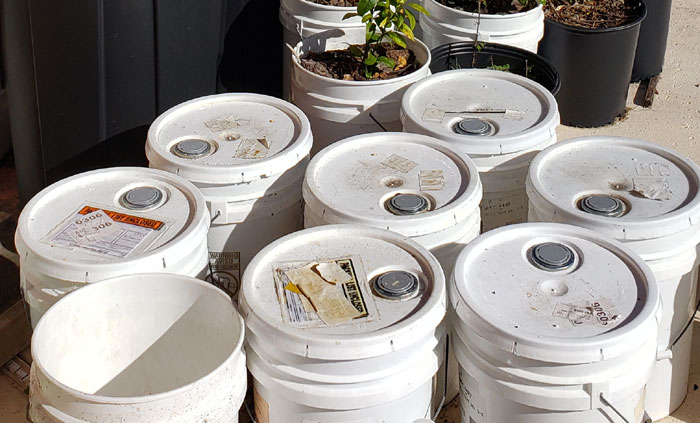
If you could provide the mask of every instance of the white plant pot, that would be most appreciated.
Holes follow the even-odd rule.
[[[432,49],[442,45],[457,42],[478,40],[482,42],[497,43],[522,48],[536,53],[538,45],[544,34],[544,15],[542,5],[525,12],[509,14],[481,14],[479,24],[479,14],[461,11],[443,5],[435,0],[423,0],[423,5],[430,15],[421,15],[419,23],[423,33],[422,40]]]
[[[413,51],[420,67],[412,73],[393,79],[365,81],[352,81],[340,80],[324,77],[311,72],[302,67],[300,61],[302,56],[311,51],[317,52],[344,49],[351,44],[363,44],[365,40],[365,28],[349,28],[323,32],[308,38],[297,44],[294,50],[293,65],[291,76],[291,99],[309,118],[314,136],[312,155],[334,142],[351,136],[378,131],[382,129],[375,121],[379,122],[387,131],[400,131],[402,126],[399,117],[400,102],[404,92],[413,83],[429,75],[430,51],[422,42],[407,40],[408,47]]]
[[[359,17],[354,17],[346,20],[342,18],[348,13],[356,12],[356,7],[341,7],[318,4],[307,0],[280,0],[279,19],[283,27],[283,99],[289,99],[290,83],[290,75],[292,63],[292,51],[299,42],[308,37],[328,30],[358,27],[365,28]]]

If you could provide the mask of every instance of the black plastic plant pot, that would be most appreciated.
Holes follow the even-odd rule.
[[[638,5],[641,9],[640,18],[623,26],[611,28],[590,29],[571,26],[549,19],[545,19],[545,34],[539,46],[539,54],[549,60],[559,72],[561,80],[561,88],[556,96],[563,125],[585,127],[596,127],[612,123],[616,117],[621,116],[625,113],[627,94],[633,66],[640,26],[646,15],[646,5],[640,0]]]
[[[471,68],[490,68],[503,70],[530,78],[556,95],[560,88],[561,83],[559,74],[553,65],[543,57],[524,49],[498,44],[483,44],[480,48],[476,48],[472,42],[457,42],[437,47],[431,51],[432,61],[430,66],[431,72],[435,73],[449,70]]]
[[[635,82],[655,76],[662,72],[666,50],[669,28],[671,12],[672,0],[646,0],[647,12],[647,17],[641,25],[639,37],[631,80]]]

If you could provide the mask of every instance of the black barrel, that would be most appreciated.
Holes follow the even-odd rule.
[[[456,69],[475,68],[492,68],[503,69],[507,66],[509,72],[527,77],[540,84],[555,95],[559,91],[561,83],[559,74],[553,65],[543,57],[529,51],[515,47],[493,43],[481,45],[476,49],[473,42],[457,42],[437,47],[431,51],[432,60],[430,68],[433,73]]]
[[[576,27],[560,23],[549,19],[545,19],[545,34],[539,46],[539,54],[549,60],[559,72],[561,80],[561,89],[556,96],[559,106],[562,124],[581,127],[595,127],[612,123],[615,118],[625,113],[627,94],[633,66],[640,26],[647,14],[644,2],[640,0],[638,5],[641,9],[640,17],[633,22],[619,27],[592,29]]]
[[[655,76],[662,72],[666,50],[669,30],[672,0],[646,0],[647,10],[647,17],[641,25],[639,37],[631,80],[635,82]]]

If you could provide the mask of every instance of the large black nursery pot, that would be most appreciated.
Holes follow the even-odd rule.
[[[556,95],[560,88],[561,83],[559,74],[553,65],[543,57],[529,51],[515,47],[492,43],[484,45],[476,49],[473,42],[457,42],[437,47],[431,51],[432,61],[430,67],[432,73],[456,69],[498,67],[509,66],[508,72],[528,77],[543,86],[553,94]]]
[[[615,118],[624,114],[629,84],[632,72],[640,25],[646,16],[646,7],[643,1],[639,0],[640,16],[637,20],[623,26],[611,28],[590,29],[571,26],[549,19],[545,19],[545,34],[539,46],[539,54],[549,60],[559,72],[561,80],[561,88],[557,96],[562,125],[586,127],[595,127],[612,123]]]
[[[666,50],[669,30],[671,12],[672,0],[646,0],[647,12],[647,16],[641,25],[631,81],[635,82],[655,76],[662,72]]]

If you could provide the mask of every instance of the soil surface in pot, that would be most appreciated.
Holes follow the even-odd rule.
[[[306,69],[318,75],[334,79],[362,81],[371,80],[382,80],[396,78],[411,73],[420,67],[414,53],[409,49],[398,47],[390,43],[382,43],[375,48],[379,54],[395,60],[396,67],[392,69],[380,62],[376,67],[376,71],[371,78],[366,78],[364,72],[361,58],[353,55],[350,49],[336,50],[321,52],[309,52],[301,58],[301,65]],[[354,46],[362,49],[365,45]]]
[[[568,25],[582,28],[595,29],[613,28],[625,25],[635,21],[642,15],[643,11],[639,0],[548,0],[545,6],[545,16],[549,19]]]
[[[540,4],[538,0],[509,0],[486,0],[485,2],[480,0],[435,0],[448,7],[461,11],[486,14],[508,14],[528,11],[536,7]]]
[[[334,6],[339,7],[356,7],[359,1],[360,0],[308,0],[314,3],[324,5]]]

